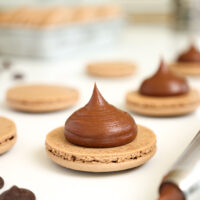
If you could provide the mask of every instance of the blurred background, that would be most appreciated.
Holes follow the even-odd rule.
[[[200,4],[199,0],[78,0],[80,1],[72,0],[17,0],[19,1],[12,0],[2,1],[0,3],[1,10],[8,9],[24,6],[39,7],[44,6],[42,7],[62,5],[68,6],[87,5],[118,4],[123,10],[126,15],[128,15],[130,20],[138,23],[147,22],[155,23],[156,22],[174,23],[175,22],[179,24],[182,23],[183,25],[190,24],[193,20],[197,21],[199,17],[199,4]]]
[[[96,60],[129,60],[137,63],[140,68],[139,75],[145,75],[145,73],[149,73],[149,69],[155,69],[161,56],[165,58],[167,62],[173,62],[176,58],[179,52],[183,51],[193,42],[198,48],[199,40],[199,36],[200,0],[194,0],[100,0],[41,0],[9,0],[0,2],[0,68],[10,68],[4,66],[13,66],[14,76],[17,79],[24,77],[20,71],[22,71],[28,81],[42,81],[51,77],[56,72],[50,72],[49,66],[55,66],[57,74],[60,68],[60,76],[63,70],[67,70],[66,65],[73,65],[69,70],[83,71],[86,64],[91,61]],[[1,73],[0,79],[8,79],[8,73]],[[45,66],[48,68],[36,68],[36,66]],[[44,77],[42,74],[48,71],[48,75]],[[59,80],[53,77],[56,81]]]
[[[131,26],[136,28],[140,25],[149,27],[150,26],[155,27],[163,26],[176,31],[187,31],[191,39],[194,33],[198,32],[200,12],[200,0],[114,0],[81,0],[77,1],[65,0],[9,0],[0,2],[0,51],[2,55],[5,55],[47,59],[58,58],[62,58],[70,54],[84,49],[89,46],[104,45],[112,42],[116,42],[117,38],[126,27]]]
[[[47,199],[47,193],[49,200],[55,200],[60,195],[66,195],[66,187],[65,183],[69,181],[67,195],[76,199],[98,199],[114,199],[118,200],[125,199],[130,200],[135,199],[140,200],[157,199],[157,189],[161,179],[192,136],[192,132],[199,127],[199,113],[175,119],[154,119],[136,116],[137,123],[150,127],[157,133],[159,150],[154,162],[135,170],[132,175],[128,172],[115,175],[94,176],[82,174],[75,176],[72,172],[67,173],[55,165],[48,171],[48,165],[34,143],[44,145],[43,139],[48,131],[64,123],[65,119],[75,110],[86,103],[91,95],[94,82],[97,82],[99,88],[106,100],[112,104],[125,110],[125,94],[131,90],[137,90],[142,80],[157,70],[161,56],[169,63],[174,62],[179,54],[184,51],[192,43],[199,47],[200,38],[199,32],[200,26],[200,0],[5,0],[0,2],[0,101],[1,105],[0,112],[16,120],[20,133],[24,134],[21,143],[27,147],[28,151],[23,149],[19,152],[23,162],[19,162],[15,170],[7,170],[10,161],[4,163],[4,172],[9,177],[25,184],[28,180],[39,199]],[[25,82],[53,83],[72,86],[80,90],[80,101],[77,107],[61,112],[43,115],[30,115],[14,112],[4,105],[5,94],[8,88]],[[98,60],[121,60],[130,61],[138,66],[137,74],[129,77],[110,79],[89,76],[85,69],[88,63]],[[200,88],[198,78],[190,80],[191,87]],[[55,181],[50,177],[55,169]],[[49,176],[48,186],[47,188],[45,176]],[[27,159],[23,159],[23,152],[26,152]],[[78,187],[78,192],[74,192],[74,187]],[[141,193],[141,186],[146,189]],[[100,187],[103,192],[98,192]],[[38,131],[38,137],[34,134]],[[174,141],[174,135],[178,137]],[[30,138],[31,133],[35,136]],[[14,155],[13,159],[18,161]],[[114,191],[110,189],[113,185]],[[29,175],[33,176],[27,179]],[[24,166],[32,166],[24,168]],[[23,173],[16,173],[18,171]]]

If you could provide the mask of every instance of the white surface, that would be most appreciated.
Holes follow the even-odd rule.
[[[94,80],[96,81],[101,92],[107,101],[118,107],[125,109],[124,104],[124,97],[127,91],[132,89],[136,89],[144,77],[151,74],[157,67],[159,58],[162,54],[169,62],[174,56],[176,51],[183,47],[186,43],[186,38],[184,34],[178,34],[163,27],[138,27],[137,29],[129,28],[122,37],[118,45],[103,49],[89,50],[73,56],[62,62],[46,63],[15,60],[11,73],[22,71],[26,76],[26,81],[55,82],[75,86],[81,91],[81,98],[78,104],[74,108],[59,112],[43,114],[29,114],[12,111],[6,107],[4,99],[4,93],[7,88],[17,83],[10,80],[11,74],[1,72],[0,79],[0,114],[13,120],[17,123],[18,140],[13,149],[0,157],[0,174],[5,180],[6,184],[3,191],[15,184],[21,187],[30,188],[36,195],[38,200],[54,200],[58,199],[89,200],[108,200],[112,199],[119,200],[156,200],[158,187],[163,176],[197,132],[200,127],[200,110],[190,115],[174,118],[156,118],[144,117],[132,114],[137,123],[144,125],[154,130],[157,136],[158,146],[158,150],[154,158],[146,164],[136,169],[126,171],[117,173],[97,174],[83,173],[65,169],[55,164],[48,159],[45,153],[44,143],[46,134],[53,129],[59,126],[63,125],[68,116],[79,107],[87,103],[92,92]],[[129,78],[115,79],[110,80],[90,77],[85,74],[84,68],[86,63],[90,60],[103,59],[109,59],[116,58],[136,61],[140,67],[139,73],[135,76]],[[200,87],[200,79],[189,80],[194,87]]]

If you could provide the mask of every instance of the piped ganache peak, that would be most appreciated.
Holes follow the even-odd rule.
[[[177,59],[178,62],[195,63],[200,63],[200,52],[196,47],[195,45],[191,45],[189,49],[185,52],[180,55]]]
[[[67,140],[73,144],[86,147],[102,148],[107,147],[114,147],[124,145],[133,141],[137,134],[137,126],[133,118],[126,112],[122,111],[111,105],[103,98],[95,84],[92,96],[88,104],[87,104],[82,108],[73,113],[67,120],[65,124],[65,131],[64,133]]]
[[[139,90],[140,94],[148,96],[165,97],[180,95],[188,93],[189,89],[189,87],[185,78],[181,77],[178,76],[171,72],[165,64],[163,60],[162,60],[160,64],[160,66],[157,72],[151,77],[143,81]]]

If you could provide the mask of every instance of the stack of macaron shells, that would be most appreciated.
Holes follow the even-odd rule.
[[[156,73],[151,77],[143,81],[138,91],[131,91],[127,93],[126,99],[126,103],[128,108],[132,111],[139,114],[150,116],[175,116],[187,114],[193,112],[199,106],[200,98],[199,92],[195,89],[191,88],[188,84],[186,79],[170,71],[166,65],[163,60],[162,60],[158,69]]]
[[[73,113],[67,120],[64,127],[60,127],[50,132],[46,138],[46,148],[47,154],[51,160],[64,167],[76,170],[92,172],[103,172],[118,171],[136,167],[142,165],[154,155],[156,151],[156,136],[151,130],[141,125],[137,125],[132,117],[128,113],[118,109],[110,104],[104,99],[95,85],[91,99],[86,105]]]
[[[107,20],[115,18],[121,16],[122,14],[120,7],[116,5],[89,5],[85,6],[70,6],[36,7],[19,7],[21,8],[7,10],[0,13],[0,25],[15,26],[31,27],[38,28],[45,27],[62,25],[66,25],[78,23],[87,23],[92,21],[103,20]]]

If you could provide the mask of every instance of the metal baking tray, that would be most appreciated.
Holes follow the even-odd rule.
[[[85,49],[88,47],[108,44],[116,40],[123,26],[124,22],[123,18],[115,18],[85,23],[76,23],[72,24],[47,27],[30,27],[26,26],[14,25],[9,26],[3,25],[0,26],[0,53],[9,55],[18,56],[37,58],[47,59],[56,58],[61,58],[66,56],[71,53]]]

